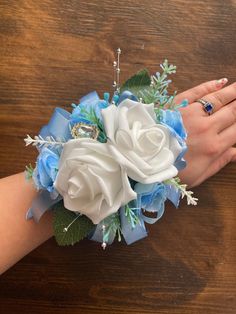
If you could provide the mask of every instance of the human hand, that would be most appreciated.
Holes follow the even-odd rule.
[[[187,142],[188,148],[185,157],[187,163],[187,167],[179,173],[181,181],[191,187],[197,186],[208,178],[216,173],[231,161],[236,161],[236,148],[232,146],[236,143],[236,82],[224,88],[223,87],[227,82],[226,78],[221,80],[207,82],[180,94],[176,98],[176,104],[187,98],[190,101],[188,106],[180,109],[188,136]],[[202,105],[195,101],[200,98],[215,104],[213,114],[209,116],[204,110]]]

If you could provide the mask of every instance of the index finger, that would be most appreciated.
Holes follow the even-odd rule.
[[[180,103],[185,99],[187,99],[188,100],[190,104],[194,102],[198,99],[203,97],[206,95],[216,91],[220,89],[225,85],[227,84],[228,80],[227,78],[223,78],[219,80],[214,80],[203,83],[186,91],[179,94],[175,96],[175,103],[179,104]]]

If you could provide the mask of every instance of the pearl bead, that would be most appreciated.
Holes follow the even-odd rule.
[[[102,246],[102,247],[104,251],[107,245],[104,241],[101,246]]]

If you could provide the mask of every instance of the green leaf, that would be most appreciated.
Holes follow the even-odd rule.
[[[126,81],[121,87],[121,92],[127,90],[131,91],[134,95],[138,97],[139,95],[139,91],[151,85],[151,79],[149,73],[147,69],[143,69],[138,72],[133,76]]]
[[[83,215],[79,216],[73,212],[68,210],[64,208],[63,201],[53,206],[53,214],[54,212],[53,223],[54,235],[57,242],[60,246],[73,245],[81,240],[87,236],[92,230],[95,226],[90,219]],[[64,228],[68,228],[66,233]],[[68,229],[69,224],[70,226]]]

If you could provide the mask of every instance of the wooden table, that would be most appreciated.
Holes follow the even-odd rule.
[[[38,1],[17,0],[1,1],[0,36],[1,40],[0,51],[1,78],[0,83],[0,177],[23,171],[25,164],[35,161],[36,149],[23,147],[25,134],[35,135],[47,121],[55,105],[69,109],[71,104],[93,89],[101,93],[111,90],[114,52],[118,46],[122,48],[121,65],[121,76],[123,80],[142,67],[147,67],[153,72],[158,70],[159,63],[166,57],[173,63],[178,65],[178,71],[172,87],[181,91],[206,80],[228,77],[231,82],[235,80],[236,62],[236,1],[216,0],[131,1],[42,0]],[[166,313],[223,314],[236,313],[236,220],[235,207],[236,201],[235,184],[236,166],[231,164],[194,191],[200,200],[198,207],[187,207],[183,201],[178,211],[169,205],[164,216],[156,225],[148,226],[149,237],[130,246],[118,242],[103,252],[99,244],[85,240],[74,247],[58,248],[53,238],[27,256],[0,278],[0,313],[15,313],[90,313]]]

